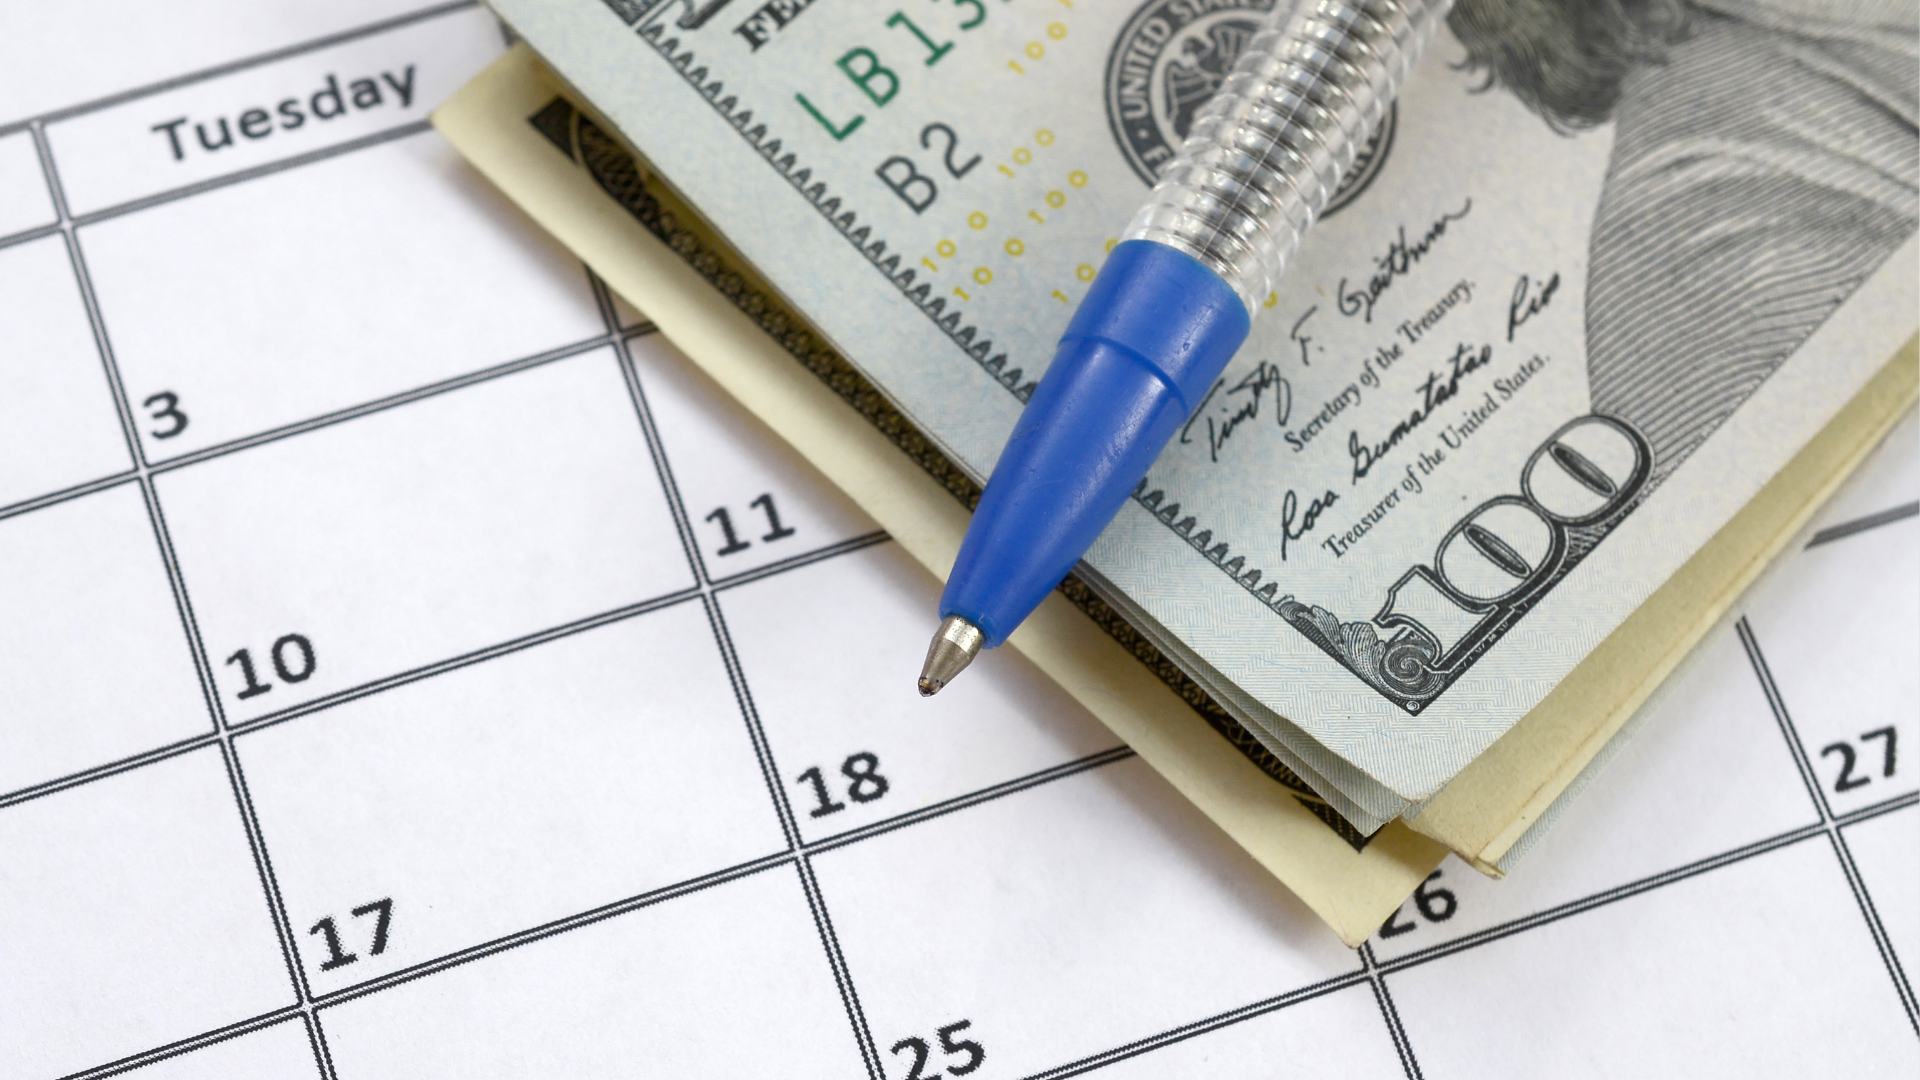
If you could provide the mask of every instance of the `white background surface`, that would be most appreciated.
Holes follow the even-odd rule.
[[[906,1077],[920,1038],[931,1076],[1561,1077],[1626,1075],[1911,1077],[1918,1062],[1910,978],[1920,941],[1920,731],[1914,731],[1920,523],[1911,515],[1793,554],[1710,639],[1629,744],[1507,881],[1492,883],[1453,861],[1366,949],[1352,953],[1093,720],[1011,653],[997,653],[931,705],[908,691],[937,588],[832,492],[460,166],[411,109],[320,156],[249,158],[182,189],[136,153],[150,132],[61,142],[60,123],[105,132],[170,89],[75,111],[95,99],[319,41],[316,47],[186,84],[198,108],[239,108],[280,79],[404,62],[437,63],[439,93],[489,58],[487,17],[473,8],[344,39],[326,36],[407,13],[404,7],[208,4],[48,6],[0,46],[0,253],[0,374],[14,420],[0,428],[0,990],[0,1076],[131,1075],[147,1080],[680,1076]],[[1911,418],[1815,527],[1913,505],[1920,488]],[[155,198],[75,224],[52,195],[69,168]],[[273,671],[272,643],[295,632],[314,648],[314,671],[295,682]],[[188,422],[175,437],[142,401],[171,390]],[[381,951],[358,907],[385,900],[393,913]],[[240,648],[269,690],[241,700]],[[354,960],[326,970],[325,918]],[[1865,782],[1836,792],[1843,741]],[[1893,772],[1864,732],[1896,730]],[[721,556],[720,508],[748,546]],[[791,533],[776,536],[753,500],[766,495]]]

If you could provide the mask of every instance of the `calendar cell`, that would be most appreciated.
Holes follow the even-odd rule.
[[[709,579],[725,578],[876,531],[880,528],[854,504],[797,456],[757,419],[684,358],[658,333],[628,343],[647,401],[664,446]]]
[[[57,218],[31,132],[22,130],[0,138],[0,239],[28,230],[53,224]]]
[[[856,1077],[863,1072],[853,1033],[793,868],[778,867],[580,928],[322,1010],[319,1017],[341,1080],[519,1080],[535,1073],[588,1080],[613,1080],[637,1075],[762,1078],[775,1060],[782,1080]]]
[[[913,690],[940,585],[870,520],[453,152],[425,117],[514,36],[484,5],[433,0],[335,0],[327,4],[91,0],[11,7],[1,50],[0,253],[0,652],[0,1079],[123,1075],[139,1080],[624,1080],[635,1075],[913,1080],[1306,1076],[1322,1080],[1915,1075],[1911,976],[1920,944],[1914,642],[1920,635],[1920,425],[1912,414],[1820,514],[1810,550],[1789,552],[1552,814],[1552,834],[1497,883],[1450,859],[1359,953],[1350,951],[1289,891],[1019,652],[994,649],[935,700]],[[738,40],[711,0],[565,0],[588,5],[609,35],[648,33],[719,106],[710,45]],[[995,154],[959,120],[919,151]],[[525,134],[553,86],[494,116]],[[583,152],[594,180],[635,193]]]
[[[1920,665],[1915,664],[1911,644],[1920,634],[1920,560],[1912,555],[1920,539],[1920,519],[1910,517],[1807,548],[1747,601],[1749,623],[1826,800],[1837,815],[1920,789],[1920,728],[1913,703],[1920,698]]]
[[[834,834],[1119,747],[1119,739],[1054,683],[1011,648],[983,653],[963,679],[933,699],[922,698],[911,680],[924,654],[926,629],[939,584],[897,546],[885,543],[722,591],[718,601],[802,835],[809,840]],[[811,631],[807,649],[792,648],[792,624],[796,612],[805,612]]]
[[[0,810],[0,972],[0,1075],[22,1080],[66,1075],[291,1005],[295,997],[219,750],[206,748]]]
[[[692,586],[690,569],[615,357],[602,349],[166,473],[155,483],[229,720],[248,718]]]
[[[239,4],[226,0],[184,0],[159,6],[132,0],[97,0],[88,4],[29,5],[12,11],[7,34],[0,38],[0,124],[81,103],[326,36],[349,31],[418,9],[417,0],[335,0],[329,4],[281,6]]]
[[[319,1080],[319,1068],[305,1025],[296,1018],[209,1045],[186,1054],[162,1059],[126,1074],[127,1080]]]
[[[307,976],[318,994],[681,881],[782,852],[786,847],[704,608],[695,600],[528,648],[238,737],[235,743]]]
[[[7,421],[0,428],[0,507],[127,470],[133,465],[64,240],[56,235],[0,249],[0,326],[7,328],[6,348],[0,350],[0,385],[6,385],[10,402]]]
[[[1565,1080],[1652,1074],[1729,1079],[1759,1076],[1911,1077],[1920,1066],[1920,1051],[1829,840],[1819,836],[1399,972],[1385,978],[1426,1078],[1553,1078]]]
[[[605,330],[581,267],[513,210],[436,135],[426,132],[85,226],[77,232],[130,401],[169,393],[184,423],[143,410],[137,419],[149,458],[171,457],[600,336]]]
[[[632,329],[648,325],[651,320],[642,312],[617,294],[611,295],[616,324],[623,329]]]
[[[1814,532],[1868,520],[1887,510],[1913,504],[1920,496],[1920,413],[1910,410],[1816,514],[1813,527]]]
[[[1404,955],[1818,823],[1818,814],[1738,637],[1726,626],[1715,631],[1656,698],[1624,744],[1552,826],[1551,841],[1526,855],[1504,879],[1495,882],[1454,857],[1375,934],[1374,947],[1383,959]]]
[[[425,119],[431,109],[499,54],[503,46],[495,21],[483,10],[469,7],[387,32],[297,54],[48,124],[47,139],[72,214],[77,218],[120,204],[321,151]]]
[[[192,656],[138,486],[128,483],[0,521],[0,716],[0,793],[15,791],[210,732],[211,719],[197,679]]]
[[[965,1038],[981,1043],[992,1076],[1027,1075],[1352,972],[1359,962],[1308,910],[1144,763],[1133,757],[814,856],[813,866],[888,1077],[906,1077],[916,1051],[907,1040],[927,1042],[942,1069],[966,1062],[940,1053],[940,1030],[965,1020]]]
[[[1841,831],[1856,867],[1900,965],[1909,980],[1920,974],[1920,862],[1916,862],[1915,853],[1920,850],[1920,807],[1911,805],[1846,826]]]
[[[1406,1071],[1395,1053],[1391,1035],[1371,988],[1363,983],[1287,1006],[1124,1059],[1097,1072],[1099,1080],[1170,1080],[1174,1078],[1287,1076],[1325,1080],[1404,1080]]]

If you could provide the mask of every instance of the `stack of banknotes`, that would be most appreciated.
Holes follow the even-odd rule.
[[[1915,397],[1917,161],[1913,17],[1885,4],[1665,1],[1631,6],[1462,0],[1306,242],[1242,349],[1082,564],[1012,643],[1064,684],[1353,943],[1379,925],[1449,850],[1495,875],[1531,846],[1608,742]],[[439,111],[435,123],[472,163],[933,569],[945,574],[982,481],[1104,256],[1273,0],[947,0],[871,8],[796,0],[491,0],[523,43]]]

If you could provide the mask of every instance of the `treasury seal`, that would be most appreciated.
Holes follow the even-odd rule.
[[[1110,127],[1124,155],[1142,180],[1151,186],[1187,136],[1196,113],[1219,87],[1275,0],[1147,0],[1122,27],[1109,58],[1104,79],[1104,96]],[[1398,112],[1395,106],[1360,151],[1320,216],[1331,215],[1359,195],[1377,174],[1391,145]]]

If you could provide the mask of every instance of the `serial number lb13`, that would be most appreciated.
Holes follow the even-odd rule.
[[[1604,535],[1610,520],[1632,505],[1649,474],[1651,457],[1647,442],[1626,423],[1595,413],[1563,425],[1529,456],[1520,476],[1520,495],[1501,495],[1485,501],[1458,520],[1437,545],[1432,566],[1415,565],[1396,582],[1375,621],[1379,626],[1400,628],[1392,648],[1401,662],[1384,666],[1381,675],[1416,697],[1433,691],[1435,682],[1451,682],[1443,672],[1487,647],[1531,605],[1546,585],[1568,570]]]

